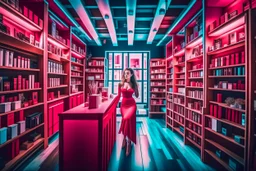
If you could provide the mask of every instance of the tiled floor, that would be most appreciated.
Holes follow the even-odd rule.
[[[121,148],[122,140],[123,139],[122,135],[117,134],[117,141],[114,148],[109,165],[109,170],[131,170],[135,171],[144,170],[150,170],[154,171],[159,170],[172,170],[176,171],[181,170],[206,170],[214,170],[208,166],[201,161],[198,152],[189,146],[185,146],[180,136],[166,128],[165,129],[165,125],[164,120],[160,119],[151,119],[144,117],[140,117],[142,118],[137,118],[137,144],[132,146],[132,150],[130,155],[126,158],[125,150]],[[46,171],[54,170],[58,170],[58,139],[52,143],[48,149],[44,151],[40,154],[29,164],[28,164],[24,170],[48,170]],[[117,128],[119,128],[120,124],[120,119],[118,117]]]

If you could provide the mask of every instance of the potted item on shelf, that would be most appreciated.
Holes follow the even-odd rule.
[[[218,39],[214,40],[214,49],[216,50],[221,48],[222,46],[222,40],[221,39]]]
[[[241,109],[243,109],[245,104],[245,100],[241,98],[237,98],[236,100],[235,98],[235,107]]]
[[[100,103],[100,96],[101,95],[97,94],[98,86],[97,82],[96,82],[93,80],[88,82],[89,92],[89,107],[90,109],[94,108],[98,108],[98,107]]]
[[[233,44],[237,42],[237,37],[236,32],[234,32],[229,35],[229,40],[230,44]]]
[[[231,97],[228,97],[225,101],[228,106],[233,107],[234,107],[235,101],[235,99]]]

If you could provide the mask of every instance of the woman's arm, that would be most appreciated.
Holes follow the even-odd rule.
[[[135,90],[135,95],[137,99],[139,96],[138,86]]]

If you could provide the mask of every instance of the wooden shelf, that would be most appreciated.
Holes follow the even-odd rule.
[[[88,64],[87,68],[101,68],[106,66],[103,65],[93,65],[89,66]]]
[[[69,59],[67,59],[58,55],[52,53],[48,51],[48,57],[49,59],[54,60],[60,62],[69,62]]]
[[[173,125],[173,130],[177,131],[180,135],[184,136],[184,134],[180,131],[178,127],[174,127]],[[173,119],[173,121],[174,121],[174,120]]]
[[[184,107],[185,107],[185,104],[178,103],[173,101],[174,104],[177,105]]]
[[[72,69],[70,70],[74,72],[79,72],[83,73],[84,72],[80,70],[76,70]]]
[[[220,25],[214,29],[209,32],[207,36],[214,37],[220,36],[228,32],[238,28],[241,26],[243,26],[245,23],[245,17],[240,15],[239,15],[237,16],[236,16],[230,19],[226,22]]]
[[[242,109],[234,108],[233,108],[229,106],[224,103],[214,102],[216,101],[210,101],[210,103],[218,105],[225,108],[234,110],[244,113],[246,113],[246,111]]]
[[[160,112],[148,112],[151,114],[165,114],[167,112],[162,112],[158,111]]]
[[[30,109],[35,107],[40,106],[44,104],[45,103],[42,102],[38,103],[34,105],[32,105],[18,109],[3,113],[0,113],[0,118],[2,116],[7,115],[11,113],[19,112],[20,111]]]
[[[211,115],[205,115],[205,117],[217,120],[221,122],[232,126],[238,128],[242,130],[245,130],[245,127],[241,125],[234,122],[230,121],[226,119],[220,119],[215,117]]]
[[[30,89],[16,90],[4,91],[0,91],[0,95],[5,94],[11,94],[25,92],[34,91],[38,91],[42,89],[43,88],[33,88],[35,89]]]
[[[165,104],[149,104],[152,106],[165,106]]]
[[[161,93],[159,94],[163,93],[167,93],[165,92],[160,92],[150,91],[150,93]]]
[[[167,66],[163,65],[159,65],[155,66],[150,66],[151,68],[155,68],[164,67],[165,68]]]
[[[43,54],[43,49],[37,47],[25,42],[20,40],[16,38],[6,34],[2,32],[0,32],[0,38],[1,36],[0,43],[1,44],[2,44],[6,45],[10,47],[12,47],[12,49],[11,50],[15,48],[29,53],[42,56]],[[1,0],[0,2],[2,2]],[[6,48],[8,48],[7,46]],[[17,51],[16,49],[15,51]]]
[[[12,7],[8,4],[2,1],[0,1],[0,10],[4,17],[2,18],[15,22],[15,25],[19,25],[20,26],[25,27],[31,31],[39,32],[42,31],[42,28],[38,25],[32,21],[27,17],[25,16],[21,13]]]
[[[13,165],[14,166],[21,161],[25,159],[24,158],[30,154],[31,154],[31,152],[35,150],[41,146],[43,146],[44,138],[41,138],[36,141],[34,143],[29,149],[25,150],[20,150],[19,154],[17,156],[7,163],[6,164],[2,171],[12,170]]]
[[[196,69],[190,70],[187,72],[194,72],[199,71],[203,71],[203,68],[199,68],[201,69]]]
[[[218,162],[227,170],[229,171],[233,171],[228,165],[228,164],[219,158],[212,152],[208,150],[206,150],[204,151],[208,154]]]
[[[178,121],[173,118],[173,121],[179,125],[183,127],[184,127],[184,123],[183,125],[182,123]]]
[[[178,115],[184,118],[185,116],[173,110],[173,113]]]
[[[187,59],[187,62],[194,62],[198,61],[203,60],[203,53],[202,55],[196,56],[192,58]]]
[[[24,132],[9,140],[4,143],[5,144],[0,145],[0,149],[4,147],[12,142],[17,139],[31,132],[44,125],[44,123],[42,123],[32,128],[28,129]]]
[[[196,79],[203,79],[203,77],[189,77],[191,78],[187,78],[191,80]]]
[[[173,92],[174,95],[185,96],[185,94],[177,93],[178,92]]]
[[[69,86],[67,85],[59,85],[61,86],[50,87],[46,88],[49,89],[47,90],[52,89],[65,88]]]
[[[221,145],[209,139],[205,139],[205,141],[206,141],[217,148],[225,153],[236,160],[237,161],[242,165],[244,165],[244,159],[233,152],[229,150]]]
[[[185,85],[179,84],[175,84],[175,86],[180,87],[185,87]]]
[[[203,137],[201,135],[187,127],[186,126],[186,130],[187,130],[201,139]]]
[[[194,48],[194,47],[203,43],[203,36],[202,35],[198,36],[197,38],[195,38],[189,42],[187,43],[186,48]]]
[[[151,85],[151,87],[165,87],[165,85]]]
[[[167,99],[164,97],[150,97],[150,99]]]
[[[69,47],[65,44],[59,40],[53,37],[52,35],[48,34],[48,41],[51,42],[51,43],[56,45],[57,44],[60,48],[65,49],[69,49]]]
[[[73,49],[71,49],[71,53],[75,55],[76,57],[77,59],[77,57],[81,59],[84,59],[85,57],[85,55],[81,54]],[[73,57],[73,56],[72,55],[72,57]]]
[[[61,95],[61,97],[53,99],[54,100],[47,101],[47,103],[51,103],[56,101],[64,99],[70,96],[66,95]]]
[[[225,91],[238,92],[245,93],[245,90],[229,89],[217,88],[210,87],[207,89],[212,90],[221,91]]]
[[[0,66],[0,70],[12,70],[27,71],[36,72],[40,72],[40,69],[26,68],[20,68],[14,67],[4,66]]]
[[[86,74],[104,74],[104,72],[86,72]]]
[[[185,74],[185,72],[176,72],[176,74]]]
[[[152,81],[165,81],[167,79],[165,78],[161,79],[149,79]]]
[[[81,94],[83,93],[83,91],[79,91],[79,92],[69,94],[72,95],[70,96]]]
[[[177,80],[185,80],[187,78],[174,78]]]
[[[226,68],[237,67],[241,66],[245,66],[245,64],[233,64],[235,65],[230,65],[215,67],[209,68],[209,70],[213,70]]]
[[[188,137],[186,137],[187,140],[198,148],[201,149],[201,146],[199,145],[191,139]]]
[[[79,66],[84,67],[84,65],[76,62],[72,62],[71,60],[71,64],[74,65],[75,65]]]
[[[176,64],[173,66],[180,67],[185,67],[185,62],[181,62],[181,63]]]
[[[83,76],[77,76],[71,75],[71,78],[81,78],[82,80]]]
[[[209,76],[209,78],[243,78],[246,76],[244,75],[225,75],[221,76]]]
[[[225,47],[220,48],[220,49],[209,52],[208,51],[208,55],[215,55],[230,51],[231,50],[241,47],[245,46],[245,41],[244,40],[227,46]]]
[[[49,75],[54,75],[67,76],[67,74],[65,73],[50,73],[48,72]]]
[[[197,125],[198,126],[202,127],[202,124],[196,122],[188,118],[186,118],[186,120],[192,123]]]
[[[194,112],[202,115],[202,112],[198,110],[187,107],[186,106],[187,109]]]
[[[71,84],[72,87],[72,85],[79,86],[84,85],[82,84]]]
[[[185,48],[182,49],[174,54],[175,57],[179,57],[185,55]]]
[[[242,148],[245,148],[244,145],[240,144],[235,141],[234,140],[233,138],[226,136],[220,133],[216,132],[213,130],[209,128],[205,127],[205,131],[206,130],[213,133],[214,134],[232,143]]]
[[[157,73],[149,73],[152,75],[165,74],[167,73],[165,72],[161,72]]]
[[[191,86],[186,86],[186,88],[197,89],[203,89],[203,87],[199,87]]]
[[[186,96],[186,97],[191,99],[203,101],[203,99],[193,97],[189,96]]]

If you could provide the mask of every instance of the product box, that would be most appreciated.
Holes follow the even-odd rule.
[[[25,132],[26,128],[25,130],[25,121],[19,121],[18,123],[17,121],[18,129],[18,134],[20,134],[24,132]]]
[[[35,13],[33,19],[34,19],[34,23],[38,25],[39,23],[38,17]]]
[[[17,126],[17,124],[13,124],[9,126],[8,127],[8,131],[7,135],[8,139],[11,139],[17,136],[18,131]]]
[[[7,140],[7,129],[8,128],[4,127],[0,129],[0,145],[5,143]]]
[[[11,103],[11,109],[14,110],[21,108],[21,101],[15,101]]]
[[[238,135],[234,135],[234,140],[238,143],[244,145],[244,137]]]
[[[217,157],[221,159],[225,158],[225,153],[224,153],[220,150],[216,150],[216,152],[215,153]]]
[[[3,113],[11,111],[11,102],[7,102],[3,103],[0,103],[0,113]]]
[[[33,142],[25,141],[21,146],[22,151],[23,150],[26,150],[30,148],[34,143]]]
[[[211,121],[212,125],[211,129],[215,131],[216,132],[221,132],[221,122],[220,122],[217,120],[212,118]]]
[[[230,168],[235,171],[239,171],[243,169],[241,167],[234,159],[230,158],[229,157],[229,162],[228,163]]]
[[[25,6],[23,6],[23,15],[28,18],[29,16],[28,8]]]
[[[29,18],[32,22],[33,20],[33,11],[31,10],[29,10]]]
[[[4,62],[3,64],[4,58],[4,53],[3,49],[0,49],[0,66],[3,66]]]

